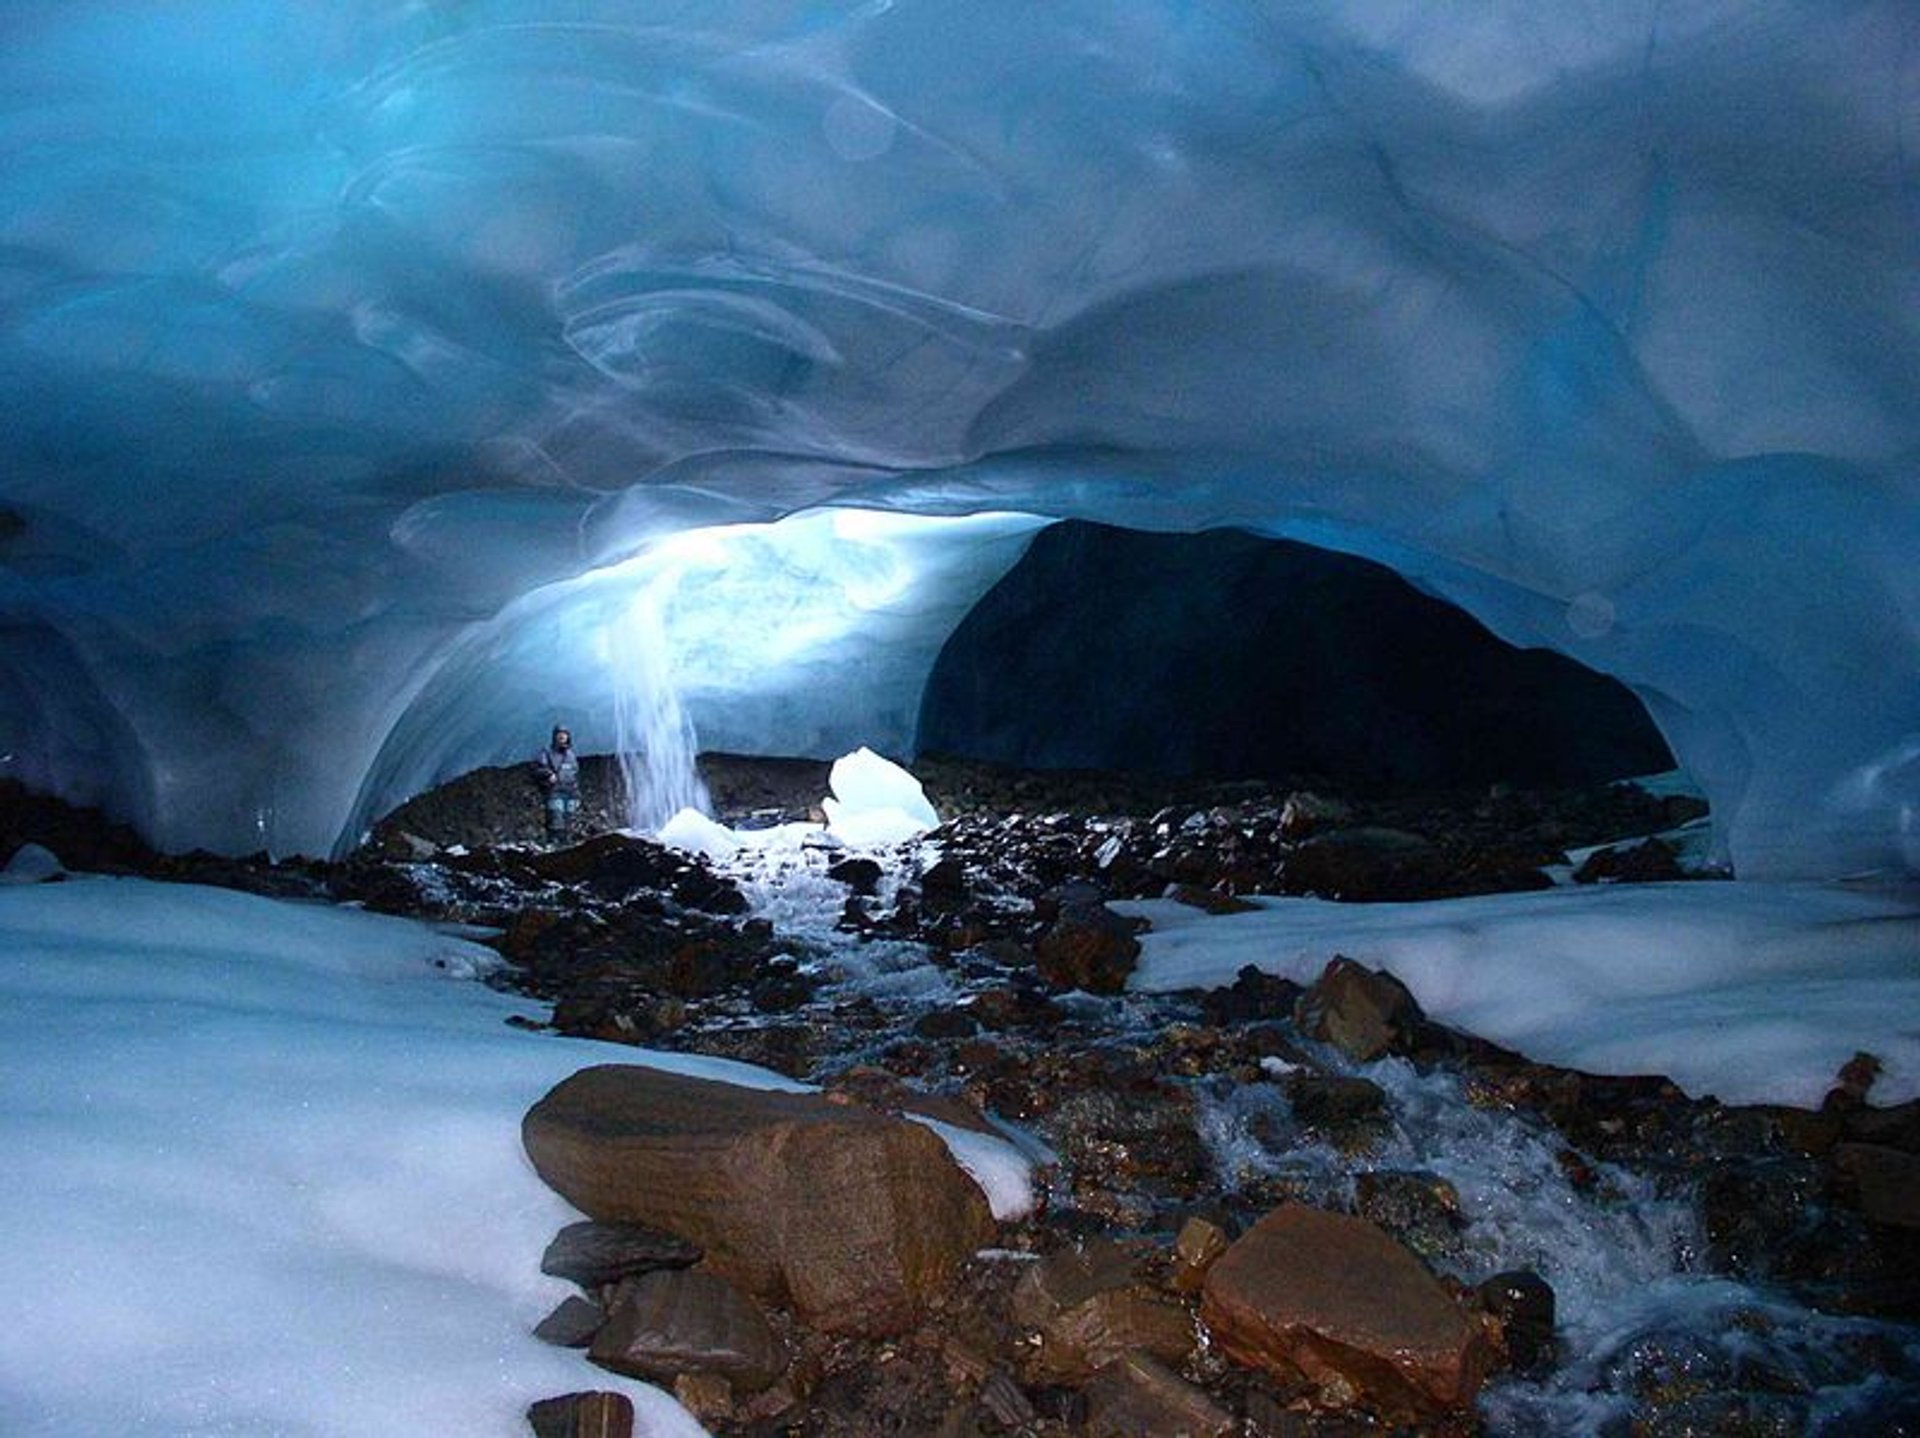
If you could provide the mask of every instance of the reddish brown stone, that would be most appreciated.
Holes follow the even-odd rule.
[[[1307,1035],[1332,1044],[1356,1059],[1366,1061],[1403,1049],[1423,1015],[1408,989],[1396,978],[1387,972],[1372,970],[1347,957],[1337,957],[1328,964],[1315,984],[1298,1000],[1295,1020]]]
[[[1169,1362],[1180,1363],[1190,1356],[1197,1338],[1189,1311],[1136,1281],[1136,1263],[1114,1244],[1091,1244],[1082,1249],[1060,1251],[1032,1267],[1022,1278],[1010,1298],[1014,1320],[1037,1331],[1039,1343],[1031,1356],[1029,1378],[1043,1384],[1076,1383],[1131,1351],[1142,1350]]]
[[[738,1391],[751,1393],[767,1387],[784,1372],[790,1356],[761,1311],[718,1275],[688,1270],[657,1271],[621,1282],[609,1307],[608,1321],[597,1331],[588,1354],[593,1361],[621,1374],[655,1380],[669,1380],[688,1373],[716,1374]]]
[[[625,1065],[586,1069],[560,1084],[531,1110],[523,1125],[523,1142],[542,1178],[584,1212],[601,1221],[643,1223],[685,1236],[706,1251],[705,1264],[761,1299],[794,1309],[806,1322],[825,1331],[879,1334],[905,1331],[995,1231],[985,1197],[931,1130],[814,1094],[766,1092]]]
[[[1267,1370],[1286,1383],[1305,1378],[1341,1401],[1353,1396],[1392,1422],[1413,1421],[1470,1405],[1493,1354],[1485,1332],[1411,1253],[1370,1222],[1288,1203],[1261,1220],[1212,1266],[1205,1284],[1201,1315],[1217,1348],[1239,1363]]]
[[[622,1394],[602,1391],[569,1394],[536,1402],[528,1410],[528,1421],[536,1438],[633,1438],[635,1413],[631,1400]]]
[[[1133,1352],[1104,1367],[1084,1389],[1088,1407],[1086,1431],[1090,1438],[1140,1438],[1141,1434],[1161,1438],[1223,1438],[1236,1431],[1236,1421],[1205,1394],[1149,1355]]]

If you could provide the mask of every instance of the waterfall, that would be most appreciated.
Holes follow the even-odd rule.
[[[666,611],[681,574],[678,566],[672,566],[651,577],[609,629],[609,654],[614,670],[614,711],[617,750],[627,802],[627,825],[634,830],[652,833],[683,808],[710,814],[710,798],[696,768],[697,740],[693,726],[680,701],[667,634]]]

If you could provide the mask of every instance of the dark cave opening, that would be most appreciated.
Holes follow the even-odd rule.
[[[1504,783],[1533,787],[1589,784],[1673,768],[1672,753],[1631,689],[1560,654],[1510,646],[1458,608],[1421,592],[1385,565],[1303,544],[1229,529],[1165,535],[1068,520],[1041,532],[1021,559],[971,611],[943,646],[923,694],[918,750],[1035,770],[1104,770],[1208,779],[1315,777],[1349,786],[1443,789]]]

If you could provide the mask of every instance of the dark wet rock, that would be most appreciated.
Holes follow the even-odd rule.
[[[685,1002],[675,997],[653,995],[617,979],[586,983],[564,996],[555,1006],[551,1025],[558,1032],[569,1036],[642,1046],[658,1044],[685,1024],[688,1014]]]
[[[636,1067],[602,1066],[576,1073],[535,1105],[523,1124],[524,1143],[538,1173],[576,1207],[603,1221],[637,1222],[683,1234],[705,1249],[708,1266],[827,1332],[886,1333],[909,1327],[994,1229],[984,1196],[935,1135],[923,1126],[810,1094],[763,1092]]]
[[[1221,1224],[1207,1217],[1195,1215],[1185,1219],[1176,1236],[1173,1251],[1173,1268],[1169,1279],[1170,1285],[1179,1293],[1198,1293],[1203,1285],[1206,1274],[1214,1262],[1225,1253],[1231,1242],[1228,1232]]]
[[[923,900],[930,909],[941,912],[947,912],[964,907],[972,895],[965,866],[959,858],[949,856],[942,858],[924,870],[920,877],[920,889]]]
[[[1116,994],[1124,990],[1127,979],[1137,963],[1140,950],[1135,923],[1095,903],[1079,903],[1065,909],[1039,939],[1035,951],[1037,970],[1049,987],[1061,991],[1084,990],[1090,993]]]
[[[1281,836],[1290,841],[1304,840],[1316,833],[1349,824],[1353,816],[1352,806],[1344,801],[1304,790],[1298,790],[1286,796],[1278,818],[1278,829]]]
[[[1230,893],[1184,884],[1176,884],[1167,891],[1165,897],[1215,916],[1220,916],[1258,911],[1259,906]]]
[[[1202,996],[1201,1003],[1209,1022],[1222,1027],[1259,1022],[1291,1019],[1302,990],[1300,985],[1290,980],[1267,974],[1251,964],[1240,969],[1233,984],[1209,991]]]
[[[1182,1086],[1147,1079],[1116,1089],[1086,1087],[1057,1098],[1038,1126],[1076,1172],[1101,1186],[1118,1190],[1141,1178],[1163,1178],[1196,1185],[1210,1161],[1197,1129],[1193,1094]]]
[[[1039,1384],[1076,1383],[1129,1352],[1139,1349],[1176,1364],[1187,1359],[1197,1341],[1192,1318],[1184,1307],[1163,1297],[1140,1281],[1138,1261],[1117,1245],[1099,1241],[1057,1252],[1030,1267],[1013,1290],[1010,1309],[1014,1321],[1033,1331],[1037,1342],[1027,1358],[1027,1377]]]
[[[840,860],[829,866],[826,872],[828,877],[846,885],[856,896],[869,897],[876,895],[883,873],[881,865],[873,858],[858,856]]]
[[[998,1032],[1024,1028],[1050,1028],[1061,1022],[1064,1014],[1053,998],[1040,988],[1016,983],[976,993],[965,1010],[981,1027]]]
[[[786,1368],[790,1354],[758,1308],[728,1282],[714,1273],[690,1270],[663,1270],[622,1281],[609,1304],[608,1320],[594,1339],[588,1354],[596,1364],[633,1377],[666,1381],[684,1373],[711,1373],[724,1377],[737,1392],[754,1392],[769,1386]]]
[[[1346,957],[1335,957],[1296,1004],[1296,1021],[1307,1036],[1332,1044],[1354,1059],[1369,1061],[1408,1047],[1424,1016],[1407,987],[1389,973],[1372,970]]]
[[[1445,885],[1447,858],[1425,837],[1403,831],[1376,827],[1357,827],[1324,832],[1297,845],[1286,857],[1284,868],[1286,891],[1349,901],[1385,901],[1426,895]]]
[[[1382,1170],[1363,1173],[1355,1178],[1355,1212],[1379,1226],[1422,1257],[1430,1259],[1452,1252],[1465,1225],[1458,1193],[1450,1182],[1431,1172]]]
[[[750,1002],[757,1011],[764,1013],[786,1013],[802,1007],[812,1001],[820,985],[819,978],[802,971],[795,960],[781,955],[768,961],[753,981],[749,993]]]
[[[1653,837],[1632,845],[1623,845],[1600,849],[1589,856],[1573,873],[1574,882],[1583,884],[1664,882],[1687,878],[1679,862],[1678,851],[1664,839]]]
[[[1090,1438],[1137,1438],[1141,1435],[1180,1435],[1184,1438],[1223,1438],[1238,1431],[1237,1421],[1205,1393],[1149,1354],[1134,1351],[1103,1367],[1086,1386],[1087,1417],[1086,1431]]]
[[[602,1223],[589,1220],[573,1223],[560,1230],[542,1255],[541,1272],[563,1278],[589,1290],[656,1269],[687,1267],[700,1261],[702,1249],[677,1235],[644,1225],[629,1223]]]
[[[1833,1113],[1856,1112],[1866,1107],[1869,1093],[1883,1071],[1883,1065],[1876,1055],[1857,1051],[1840,1069],[1836,1075],[1834,1087],[1825,1095],[1821,1107],[1824,1112]]]
[[[1550,1285],[1532,1270],[1517,1270],[1494,1275],[1477,1286],[1474,1296],[1475,1306],[1494,1320],[1509,1366],[1520,1373],[1534,1372],[1551,1364],[1555,1353],[1556,1296]]]
[[[528,1410],[527,1417],[535,1438],[634,1438],[635,1412],[631,1400],[623,1394],[603,1391],[589,1391],[569,1394],[536,1402]]]
[[[1847,1177],[1858,1197],[1860,1211],[1869,1222],[1906,1229],[1920,1229],[1920,1156],[1889,1147],[1859,1143],[1842,1143],[1834,1150],[1833,1159],[1839,1171]]]
[[[1827,1202],[1826,1168],[1813,1159],[1791,1155],[1727,1161],[1713,1166],[1701,1178],[1699,1188],[1701,1214],[1709,1242],[1708,1259],[1718,1270],[1750,1278],[1772,1277],[1785,1255],[1803,1252],[1819,1229]]]
[[[916,1019],[913,1028],[916,1035],[931,1039],[950,1039],[971,1037],[980,1031],[980,1022],[968,1010],[956,1007],[931,1010]]]
[[[534,1328],[533,1336],[543,1342],[559,1347],[587,1348],[606,1321],[606,1312],[597,1304],[577,1295],[568,1297]]]
[[[529,855],[520,861],[537,878],[556,883],[586,885],[605,898],[617,899],[637,890],[668,894],[684,906],[717,914],[736,914],[745,911],[746,902],[738,887],[692,857],[643,837],[609,832],[556,852]]]
[[[1355,1400],[1392,1422],[1407,1422],[1462,1410],[1471,1404],[1493,1355],[1485,1331],[1415,1257],[1374,1224],[1290,1203],[1258,1222],[1213,1265],[1204,1287],[1202,1315],[1216,1346],[1236,1361],[1265,1370],[1284,1382],[1304,1378],[1337,1407]]]
[[[1289,1076],[1284,1085],[1294,1114],[1302,1125],[1332,1136],[1339,1142],[1360,1142],[1380,1131],[1387,1119],[1386,1095],[1379,1085],[1364,1077],[1305,1072]]]

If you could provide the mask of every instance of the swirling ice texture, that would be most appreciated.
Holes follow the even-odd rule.
[[[1383,559],[1517,642],[1550,645],[1632,684],[1712,796],[1730,854],[1744,874],[1916,867],[1920,720],[1920,176],[1920,22],[1907,0],[1477,0],[1232,4],[873,0],[869,3],[177,3],[19,0],[0,15],[0,653],[6,694],[61,690],[0,714],[0,752],[37,781],[110,801],[167,844],[325,849],[341,834],[383,749],[404,732],[409,774],[443,761],[416,698],[508,756],[527,744],[464,655],[508,610],[563,618],[568,584],[677,530],[768,520],[831,500],[936,513],[1013,509],[1178,530],[1234,522]],[[816,662],[804,690],[832,704],[833,674]],[[543,684],[589,683],[556,658]]]

